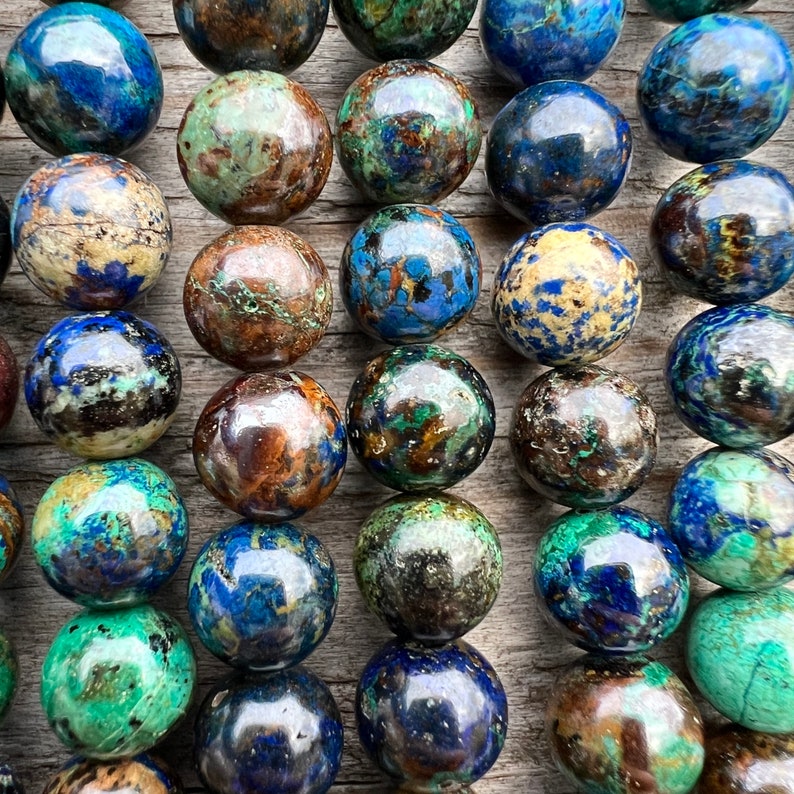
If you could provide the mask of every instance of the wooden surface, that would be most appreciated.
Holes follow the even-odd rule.
[[[475,788],[481,794],[571,791],[549,760],[543,733],[543,705],[558,669],[580,653],[544,627],[535,608],[529,577],[534,548],[546,524],[563,510],[530,493],[513,471],[506,436],[512,405],[523,388],[541,370],[511,354],[498,339],[488,311],[488,289],[495,270],[511,242],[525,230],[488,198],[481,158],[465,185],[441,204],[465,223],[480,246],[486,284],[473,317],[442,342],[471,360],[487,379],[498,406],[497,438],[484,465],[453,491],[477,504],[500,530],[506,569],[501,593],[491,614],[468,638],[492,661],[504,682],[511,706],[508,739],[498,763]],[[176,129],[190,98],[212,76],[196,63],[179,39],[168,0],[130,0],[125,12],[151,38],[164,71],[166,104],[155,134],[129,157],[156,180],[169,200],[175,227],[173,255],[162,281],[134,311],[159,326],[174,344],[182,363],[185,387],[177,418],[168,433],[144,454],[174,476],[188,505],[192,528],[189,552],[176,578],[155,601],[187,623],[184,587],[191,562],[204,539],[237,518],[212,500],[195,475],[190,449],[193,426],[204,401],[235,372],[205,355],[190,336],[181,309],[182,282],[197,250],[226,228],[191,197],[178,172],[175,154]],[[639,127],[634,99],[635,76],[651,47],[670,27],[649,17],[635,0],[631,0],[622,39],[607,65],[589,81],[623,109],[635,130],[635,154],[629,182],[615,204],[594,221],[620,238],[636,256],[644,280],[645,296],[641,318],[625,344],[602,363],[637,379],[660,415],[660,456],[649,481],[628,503],[663,520],[665,498],[683,462],[709,444],[689,433],[672,415],[663,390],[662,368],[666,347],[678,328],[705,305],[670,293],[648,255],[647,223],[655,202],[674,179],[691,168],[660,153]],[[344,715],[346,740],[343,764],[334,792],[385,791],[357,744],[352,704],[357,673],[388,634],[364,609],[352,576],[351,552],[361,520],[390,493],[367,478],[353,459],[333,498],[303,522],[330,547],[340,575],[340,600],[335,626],[308,664],[330,684]],[[0,622],[16,642],[21,662],[21,681],[15,704],[0,733],[0,755],[14,762],[30,793],[37,792],[68,754],[49,731],[38,702],[41,661],[56,630],[76,608],[46,586],[26,545],[20,563],[0,591]],[[0,466],[19,491],[29,518],[46,486],[78,460],[56,450],[35,427],[22,400],[10,428],[0,438]],[[372,208],[361,202],[335,163],[325,191],[304,216],[288,225],[316,248],[335,275],[345,239]],[[355,330],[338,300],[325,341],[298,365],[323,383],[340,406],[361,366],[380,347]],[[39,337],[66,312],[33,289],[15,263],[0,292],[0,328],[23,365]],[[344,90],[356,76],[372,66],[345,41],[332,19],[316,52],[293,76],[306,84],[332,120]],[[479,48],[475,18],[463,38],[437,60],[466,82],[479,102],[485,129],[513,92],[495,78]],[[0,193],[10,201],[25,178],[50,157],[24,137],[7,111],[0,127]],[[192,766],[190,745],[192,712],[160,750],[183,774],[186,791],[201,791]],[[5,54],[16,31],[44,6],[37,0],[1,0],[0,51]],[[792,179],[794,123],[791,118],[753,158],[779,167]],[[794,45],[794,13],[788,0],[760,0],[748,13],[774,25]],[[197,646],[200,686],[196,703],[226,668]],[[655,654],[685,677],[679,634]],[[791,285],[768,302],[794,310]],[[778,451],[794,455],[794,443],[783,442]],[[695,592],[704,592],[704,582],[695,580]]]

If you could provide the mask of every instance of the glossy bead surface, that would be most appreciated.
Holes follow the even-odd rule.
[[[19,677],[19,666],[17,654],[11,639],[4,631],[0,630],[0,722],[4,719],[10,708],[16,691]]]
[[[113,8],[119,9],[125,5],[130,0],[85,0],[88,2],[96,3],[96,4]],[[43,0],[47,5],[52,6],[70,2],[73,0]]]
[[[618,347],[629,333],[640,311],[642,292],[638,268],[627,249],[611,235],[589,224],[567,223],[544,226],[522,236],[507,253],[495,275],[491,296],[491,310],[499,333],[511,348],[525,357],[547,366],[566,366],[594,362]]]
[[[8,576],[16,564],[25,536],[25,523],[22,505],[9,481],[4,475],[0,474],[0,583]]]
[[[172,232],[169,210],[162,192],[148,176],[133,164],[109,155],[85,153],[68,156],[42,166],[27,180],[18,193],[13,206],[11,234],[17,261],[34,286],[54,300],[72,309],[120,309],[145,294],[157,281],[170,255]]]
[[[356,695],[356,712],[359,738],[364,749],[377,766],[396,783],[413,792],[456,791],[481,778],[497,760],[505,740],[508,714],[507,701],[503,687],[493,667],[474,647],[460,640],[438,648],[429,648],[416,643],[389,642],[369,660],[360,677]]]
[[[657,446],[657,421],[655,412],[640,387],[625,375],[594,365],[545,372],[525,388],[514,408],[509,437],[513,457],[518,473],[536,491],[547,498],[570,507],[594,509],[617,503],[629,497],[646,479],[655,463]]]
[[[647,7],[653,14],[667,22],[683,22],[707,14],[723,12],[738,12],[755,4],[756,0],[642,0]]]
[[[181,783],[174,773],[165,766],[163,762],[146,754],[141,754],[132,758],[107,762],[91,761],[78,756],[71,758],[47,784],[42,794],[182,794],[183,789]]]
[[[185,713],[190,703],[196,676],[195,659],[185,632],[173,618],[147,605],[111,611],[85,610],[72,617],[57,634],[44,660],[41,679],[41,703],[50,725],[60,740],[73,751],[91,758],[106,759],[130,756],[145,751],[161,740]]]
[[[440,494],[424,496],[397,496],[374,510],[365,521],[357,538],[353,560],[356,581],[367,607],[399,637],[412,638],[424,643],[442,643],[463,635],[483,620],[496,598],[502,581],[502,554],[497,531],[483,513],[470,503],[455,496]]]
[[[533,577],[535,590],[541,611],[568,641],[586,650],[601,653],[643,653],[672,634],[685,615],[689,594],[689,580],[680,552],[660,524],[636,510],[621,506],[613,506],[600,511],[569,511],[553,522],[541,539],[535,556]]]
[[[215,358],[243,370],[258,370],[289,365],[311,350],[322,338],[331,318],[333,297],[331,283],[325,264],[312,246],[287,229],[267,226],[240,226],[225,232],[202,249],[192,263],[185,279],[183,305],[188,326],[199,344]]]
[[[77,455],[89,458],[114,458],[137,454],[155,442],[170,425],[179,401],[181,389],[181,371],[176,354],[168,341],[154,326],[130,313],[119,311],[80,314],[69,316],[55,324],[36,346],[25,373],[25,396],[31,415],[41,430],[61,447]]]
[[[399,204],[381,208],[360,224],[349,239],[343,252],[339,270],[340,292],[347,310],[364,332],[391,344],[420,343],[429,342],[457,326],[474,309],[482,281],[482,265],[474,242],[466,228],[451,215],[431,205]]]
[[[780,441],[794,431],[794,317],[760,304],[740,304],[710,309],[690,320],[676,336],[669,347],[666,365],[667,391],[677,415],[690,429],[716,444],[737,448],[760,446]]]
[[[691,20],[674,29],[657,43],[640,71],[637,86],[637,99],[642,123],[661,149],[672,157],[701,163],[742,156],[752,151],[771,137],[786,117],[794,88],[794,72],[789,48],[776,30],[759,19],[732,14],[711,14]]]
[[[341,766],[343,731],[340,713],[328,686],[308,669],[298,666],[277,673],[265,675],[232,676],[217,684],[208,694],[201,706],[195,723],[194,746],[196,766],[203,783],[215,794],[324,794],[331,786]]]
[[[487,137],[485,167],[489,190],[496,201],[514,216],[531,225],[583,220],[606,208],[614,200],[627,178],[631,162],[632,138],[629,123],[621,111],[597,91],[582,83],[556,80],[525,89],[504,106],[494,119]]]
[[[17,404],[20,381],[19,374],[19,366],[15,354],[5,339],[0,335],[0,430],[4,429],[11,421]]]
[[[39,502],[31,523],[31,543],[34,557],[48,583],[60,594],[82,605],[97,608],[117,608],[143,602],[156,593],[175,573],[185,553],[188,542],[188,514],[172,479],[158,467],[138,457],[118,460],[86,463],[71,469],[50,485]]]
[[[34,17],[13,42],[5,66],[5,85],[9,107],[25,133],[39,146],[56,155],[89,151],[120,155],[138,144],[156,127],[163,101],[163,84],[161,71],[153,50],[146,38],[128,19],[117,12],[94,3],[70,3],[55,6]]]
[[[11,766],[6,763],[0,763],[0,794],[25,794],[24,786]]]
[[[200,479],[208,490],[227,507],[255,521],[275,522],[293,519],[324,502],[334,491],[343,473],[347,452],[345,427],[336,405],[322,386],[309,376],[296,372],[276,372],[243,375],[224,384],[210,399],[202,411],[194,431],[193,456]]]
[[[433,203],[453,192],[467,177],[474,165],[481,146],[482,130],[476,103],[466,86],[450,72],[426,61],[400,60],[377,66],[357,78],[348,88],[341,102],[336,119],[336,148],[340,164],[353,185],[367,200],[387,204],[406,202]]]
[[[485,458],[493,440],[495,429],[495,408],[489,388],[480,374],[467,360],[448,350],[434,345],[407,345],[384,352],[369,361],[352,386],[346,406],[346,419],[351,448],[365,469],[380,482],[393,489],[409,492],[433,491],[450,487],[473,472]]]
[[[177,157],[181,173],[192,194],[210,212],[231,224],[279,224],[307,208],[320,194],[328,177],[333,155],[331,131],[322,109],[302,85],[274,72],[243,70],[218,77],[198,92],[184,113],[177,135]]]

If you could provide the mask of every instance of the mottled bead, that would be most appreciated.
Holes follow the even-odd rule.
[[[181,370],[176,354],[167,339],[152,325],[127,311],[74,314],[57,322],[37,344],[25,372],[25,398],[32,417],[41,430],[59,446],[77,455],[89,458],[114,458],[137,454],[151,445],[164,433],[173,419],[181,391]]]
[[[672,341],[667,354],[666,379],[668,394],[677,415],[690,429],[716,444],[737,448],[760,446],[780,441],[794,431],[794,317],[760,304],[740,304],[707,310],[689,321]]]
[[[784,587],[757,592],[746,593],[718,590],[705,598],[690,617],[686,645],[687,663],[690,674],[701,693],[723,715],[747,728],[772,733],[788,733],[794,731],[794,690],[791,671],[794,667],[794,593]]]
[[[289,73],[306,61],[318,45],[326,24],[330,0],[172,0],[176,24],[183,41],[194,56],[207,68],[218,74],[247,69]]]
[[[639,791],[660,794],[687,794],[692,791],[702,769],[704,754],[702,720],[696,704],[680,679],[666,665],[640,657],[621,659],[588,656],[569,667],[557,680],[546,708],[545,728],[554,762],[568,781],[589,794],[634,794]]]
[[[0,794],[26,794],[21,781],[15,773],[13,769],[8,763],[0,762]],[[177,791],[173,794],[179,794]]]
[[[636,510],[621,506],[613,506],[600,511],[569,511],[553,522],[541,539],[536,552],[533,575],[535,591],[541,611],[568,641],[586,650],[601,653],[642,653],[671,635],[684,617],[689,597],[689,581],[685,565],[677,548],[660,524]]]
[[[441,494],[424,496],[397,496],[375,509],[364,522],[356,542],[353,560],[356,582],[368,608],[401,638],[412,638],[424,643],[442,643],[461,636],[473,628],[485,617],[497,596],[502,581],[502,554],[497,531],[483,513],[470,503],[455,496]]]
[[[325,389],[311,377],[297,372],[274,372],[243,375],[224,384],[209,400],[198,419],[193,438],[193,457],[202,483],[224,505],[254,521],[278,522],[293,519],[324,502],[333,492],[342,476],[347,454],[345,426],[338,409]]]
[[[59,739],[73,751],[90,758],[105,759],[124,757],[143,752],[162,739],[185,713],[191,700],[196,674],[193,652],[185,632],[172,617],[147,605],[111,611],[84,610],[69,620],[56,635],[43,663],[41,679],[41,702],[49,724]]]
[[[589,224],[568,223],[543,226],[522,236],[509,250],[496,273],[491,294],[491,309],[498,332],[511,348],[525,357],[548,366],[568,366],[596,361],[616,349],[629,333],[640,311],[642,292],[638,268],[627,249],[611,235]]]
[[[227,231],[203,248],[193,261],[186,276],[183,295],[184,312],[189,328],[200,345],[215,358],[243,370],[257,370],[290,365],[320,342],[331,319],[333,297],[329,274],[323,261],[313,247],[289,230],[270,226],[241,226]]]
[[[4,631],[0,629],[0,722],[4,719],[8,712],[13,700],[17,687],[19,675],[19,665],[17,655],[13,644],[10,638]]]
[[[58,155],[89,151],[121,154],[135,147],[155,128],[163,102],[162,74],[153,49],[143,34],[123,15],[95,3],[74,3],[68,2],[48,9],[33,18],[12,43],[5,65],[5,84],[9,107],[23,131],[37,144],[50,153]]]
[[[514,461],[519,474],[536,492],[558,503],[575,508],[600,508],[622,501],[630,496],[646,479],[655,463],[657,447],[657,417],[647,398],[637,384],[622,374],[594,365],[548,370],[529,384],[519,398],[513,411],[509,438]]]
[[[474,310],[482,279],[482,265],[474,242],[465,227],[451,215],[432,205],[398,204],[381,208],[359,225],[348,241],[342,255],[339,272],[340,293],[348,312],[366,333],[391,344],[430,342],[456,326]]]
[[[7,577],[15,565],[19,555],[25,535],[25,523],[22,505],[10,483],[4,475],[0,474],[0,583]]]
[[[599,212],[612,203],[624,184],[629,172],[632,149],[631,129],[623,113],[596,90],[583,83],[559,80],[540,84],[526,89],[509,101],[495,117],[488,133],[485,156],[485,169],[489,191],[497,202],[514,216],[531,225],[568,221],[581,221]]]
[[[1,196],[0,198],[0,285],[2,284],[10,268],[12,259],[12,250],[10,226],[10,212],[8,206]],[[4,102],[3,81],[2,76],[0,76],[0,108]],[[0,117],[2,113],[0,110]]]
[[[351,448],[365,469],[380,482],[393,489],[409,492],[433,491],[450,487],[469,475],[482,463],[490,448],[495,432],[495,407],[489,388],[479,372],[465,359],[449,350],[433,345],[407,345],[384,352],[370,360],[352,385],[346,407],[346,420]]]
[[[210,212],[231,224],[279,224],[307,208],[319,195],[328,179],[333,155],[331,131],[322,109],[302,85],[275,72],[240,70],[217,78],[198,92],[185,111],[177,134],[177,157],[181,173],[192,194]]]
[[[327,550],[317,538],[296,526],[287,523],[264,525],[243,521],[212,536],[204,545],[194,561],[188,583],[188,611],[198,638],[210,652],[228,664],[248,670],[274,670],[293,665],[305,659],[326,636],[333,622],[337,601],[338,584],[334,564]]]
[[[340,713],[332,695],[325,683],[308,669],[298,666],[277,673],[229,677],[211,689],[201,706],[195,723],[194,748],[196,767],[203,782],[214,794],[324,794],[331,786],[341,766],[343,731]]]
[[[758,0],[641,0],[653,14],[667,22],[683,22],[707,14],[722,12],[741,11],[753,5]]]
[[[19,366],[16,356],[7,341],[0,335],[0,430],[6,427],[13,417],[19,395]]]
[[[356,712],[359,738],[364,749],[377,766],[397,784],[403,784],[405,790],[435,794],[442,791],[457,791],[481,778],[497,760],[505,741],[508,715],[507,699],[498,675],[482,654],[466,642],[457,640],[438,648],[431,648],[415,643],[389,642],[370,659],[361,674],[356,695]]]
[[[637,99],[641,121],[651,136],[664,152],[679,159],[701,163],[742,156],[752,151],[770,138],[786,118],[794,87],[794,71],[790,52],[784,40],[776,30],[759,19],[731,14],[711,14],[690,20],[671,31],[657,43],[640,71],[637,86]]]
[[[474,165],[481,146],[482,130],[476,103],[466,86],[450,72],[436,65],[420,60],[401,60],[385,63],[364,73],[351,84],[344,95],[337,113],[335,143],[340,164],[352,184],[367,200],[387,204],[406,202],[433,203],[453,192],[467,177]]]
[[[71,758],[46,785],[43,794],[182,794],[183,789],[178,777],[160,760],[145,754],[141,754],[131,758],[104,762],[87,760],[79,756]]]

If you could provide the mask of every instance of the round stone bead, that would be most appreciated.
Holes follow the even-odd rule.
[[[561,3],[555,0],[485,0],[480,17],[480,39],[484,53],[497,73],[505,79],[520,86],[527,86],[546,81],[562,79],[585,80],[599,68],[616,46],[622,30],[626,11],[625,0],[595,0]]]
[[[677,415],[690,429],[716,444],[736,448],[760,446],[780,441],[794,431],[794,317],[760,304],[740,304],[707,310],[689,321],[675,337],[668,350],[666,366],[667,391]]]
[[[25,522],[22,504],[17,497],[15,491],[6,477],[0,474],[0,581],[4,580],[10,573],[15,565],[21,549],[25,534]]]
[[[207,68],[217,73],[225,73],[245,69],[289,73],[305,62],[316,48],[324,31],[329,10],[329,0],[206,0],[173,0],[173,8],[176,24],[183,41],[194,56]]]
[[[474,647],[461,640],[436,648],[430,648],[417,643],[389,642],[370,659],[361,674],[356,695],[356,711],[359,738],[366,753],[385,774],[405,790],[427,792],[460,790],[481,778],[496,761],[504,743],[507,730],[508,707],[504,689],[493,667]]]
[[[612,203],[627,178],[631,162],[632,138],[629,123],[621,111],[593,88],[579,82],[556,80],[527,88],[512,99],[495,117],[488,133],[485,157],[485,168],[489,190],[496,201],[514,216],[531,225],[583,220],[597,213]]]
[[[240,70],[217,78],[198,92],[185,111],[177,134],[177,157],[181,173],[192,194],[210,212],[231,224],[279,224],[307,208],[319,195],[328,179],[333,155],[331,132],[325,114],[307,90],[300,84],[275,72]]]
[[[298,666],[280,672],[264,675],[232,676],[213,687],[201,705],[195,724],[194,751],[197,770],[204,785],[215,794],[324,794],[331,786],[341,766],[343,733],[340,713],[328,686],[308,669]]]
[[[116,458],[137,454],[151,445],[164,433],[173,419],[181,393],[181,371],[176,354],[167,339],[152,325],[126,311],[74,314],[56,323],[37,344],[25,372],[25,396],[31,415],[41,430],[61,447],[77,455],[89,458]]]
[[[326,549],[316,537],[289,523],[262,525],[249,522],[240,522],[212,536],[203,546],[193,564],[188,584],[188,611],[198,638],[210,652],[228,664],[248,670],[274,670],[293,665],[307,657],[326,636],[333,622],[337,601],[338,584],[334,564]]]
[[[118,759],[106,762],[88,760],[80,756],[72,757],[46,785],[43,794],[181,794],[183,790],[180,780],[163,762],[144,753],[128,759]]]
[[[18,363],[13,351],[4,338],[0,335],[0,430],[4,429],[11,421],[17,404],[20,380]]]
[[[118,9],[127,4],[128,0],[86,0],[86,2],[92,2],[100,5]],[[52,6],[62,4],[68,2],[72,2],[72,0],[43,0],[47,5]]]
[[[482,279],[482,265],[474,242],[465,227],[451,215],[432,205],[398,204],[381,208],[360,224],[348,241],[342,255],[339,273],[340,293],[348,312],[366,333],[390,344],[428,343],[456,326],[474,310]]]
[[[118,460],[85,463],[71,469],[52,483],[41,498],[31,523],[31,543],[34,557],[48,583],[60,594],[82,605],[97,608],[117,608],[143,602],[156,593],[175,573],[186,551],[188,540],[188,514],[173,480],[157,466],[138,457]]]
[[[794,71],[788,46],[775,29],[758,19],[730,14],[709,14],[689,21],[672,30],[656,44],[639,73],[637,87],[637,98],[642,124],[664,152],[679,159],[701,163],[744,156],[768,140],[786,118],[794,87]]]
[[[13,769],[8,763],[0,762],[0,794],[25,794],[23,785]]]
[[[748,8],[754,4],[757,0],[642,0],[647,8],[656,16],[668,22],[684,22],[699,16],[712,13],[738,11]],[[736,794],[741,794],[737,790]]]
[[[520,396],[513,412],[509,438],[514,461],[519,474],[532,488],[543,496],[568,507],[595,509],[617,503],[629,497],[646,479],[655,463],[657,446],[657,421],[655,412],[640,387],[625,375],[594,365],[586,365],[581,367],[549,370],[530,383]]]
[[[44,660],[41,678],[41,703],[50,725],[60,740],[75,752],[91,758],[106,759],[125,757],[145,751],[161,740],[185,713],[190,703],[196,676],[195,660],[186,633],[174,619],[147,604],[113,611],[84,610],[68,621],[57,634]]]
[[[445,197],[458,188],[473,168],[481,146],[482,130],[476,103],[466,86],[451,73],[436,65],[420,60],[397,60],[380,65],[359,76],[348,88],[339,107],[336,119],[336,148],[340,164],[353,185],[367,200],[387,204],[406,202],[432,203]]]
[[[356,543],[353,562],[356,580],[367,607],[399,637],[429,644],[443,643],[461,636],[473,628],[485,617],[497,596],[502,581],[502,552],[497,532],[488,519],[471,503],[447,494],[421,496],[398,496],[375,509],[364,522]]]
[[[0,629],[0,722],[5,718],[12,703],[16,691],[19,675],[19,666],[16,652],[13,643],[5,632]]]
[[[2,284],[10,268],[12,259],[12,250],[10,226],[10,211],[5,201],[0,196],[0,285]],[[2,70],[0,70],[0,108],[4,99]],[[0,109],[0,118],[3,112]]]
[[[409,492],[435,491],[450,487],[469,475],[482,463],[493,441],[495,430],[495,408],[489,388],[480,374],[467,360],[448,350],[434,345],[407,345],[384,352],[369,361],[352,386],[346,406],[346,419],[351,448],[365,469],[378,481],[393,489]]]
[[[586,650],[598,653],[643,653],[672,634],[684,617],[689,597],[689,581],[685,565],[677,548],[660,524],[636,510],[621,506],[613,506],[600,511],[569,511],[553,522],[541,539],[535,557],[533,574],[535,591],[542,612],[568,641]]]
[[[12,43],[5,65],[5,83],[9,107],[23,131],[37,144],[50,153],[58,155],[89,151],[119,155],[135,147],[155,128],[163,102],[162,74],[153,49],[143,34],[124,15],[96,3],[68,2],[49,8],[32,19]]]
[[[621,344],[633,326],[641,308],[642,292],[638,268],[627,249],[611,235],[591,225],[578,223],[565,223],[540,227],[519,238],[507,253],[495,275],[491,296],[491,310],[499,333],[511,348],[525,357],[547,366],[567,366],[593,362],[607,355]]]
[[[277,522],[293,519],[324,502],[333,492],[342,476],[347,454],[345,426],[337,407],[323,387],[309,376],[296,372],[274,372],[243,375],[224,384],[209,400],[198,419],[193,438],[193,456],[201,482],[222,504],[254,521]]]

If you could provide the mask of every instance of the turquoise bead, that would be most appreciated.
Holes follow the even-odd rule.
[[[18,659],[15,648],[10,638],[4,631],[0,630],[0,722],[4,719],[11,705],[16,691],[19,674],[19,668]]]

